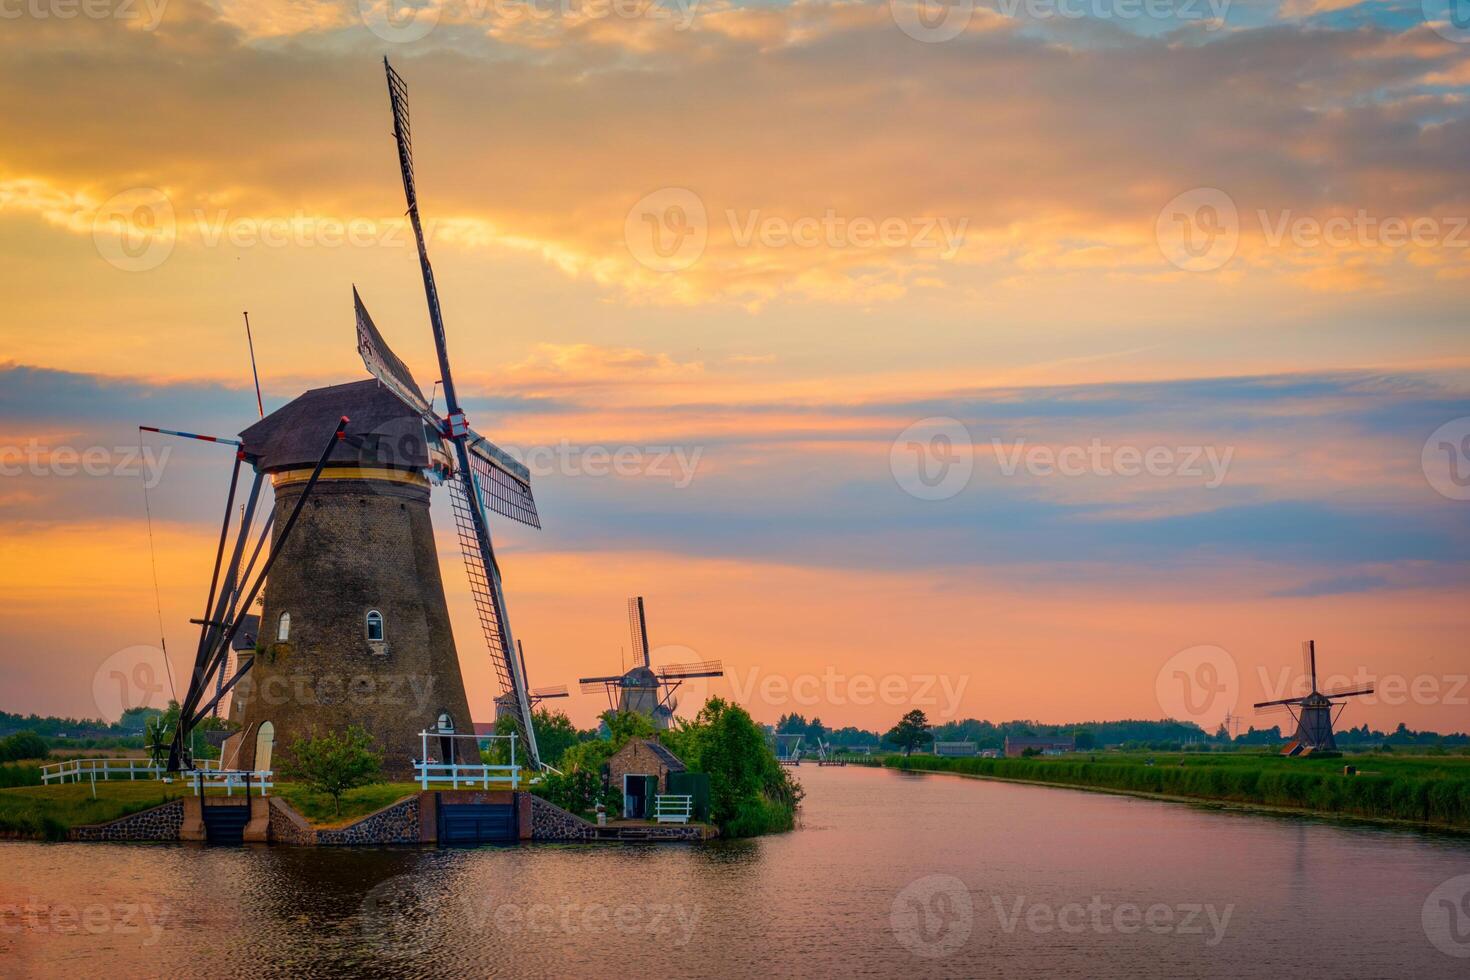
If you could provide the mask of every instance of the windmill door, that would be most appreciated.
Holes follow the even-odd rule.
[[[259,771],[270,771],[271,769],[274,741],[274,730],[273,725],[269,720],[261,724],[257,733],[254,770]]]

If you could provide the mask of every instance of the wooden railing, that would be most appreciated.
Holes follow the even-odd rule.
[[[449,785],[456,789],[462,786],[471,788],[478,787],[483,789],[498,788],[519,789],[521,767],[516,765],[498,765],[414,762],[414,767],[422,789],[428,790],[432,785]]]
[[[653,817],[659,823],[676,823],[687,824],[693,815],[693,799],[691,795],[681,794],[660,794],[655,796]]]
[[[129,780],[162,778],[168,773],[164,767],[140,758],[115,758],[111,759],[71,759],[41,767],[43,784],[77,782],[86,779],[93,781],[125,777]],[[218,769],[218,762],[214,760],[200,760],[197,769],[208,771]]]
[[[235,788],[243,788],[248,797],[253,787],[259,787],[261,796],[268,796],[268,789],[273,787],[273,771],[225,770],[200,768],[180,774],[193,784],[196,797],[211,787],[224,786],[227,796],[232,796]]]

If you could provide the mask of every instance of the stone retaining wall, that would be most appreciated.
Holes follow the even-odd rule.
[[[537,841],[590,841],[596,838],[596,827],[589,822],[533,794],[529,794],[531,799],[532,829],[531,838]]]
[[[289,803],[278,797],[270,797],[269,830],[271,842],[296,845],[313,845],[317,843],[316,836],[317,832]]]
[[[657,842],[698,842],[707,839],[711,832],[702,825],[691,824],[689,825],[661,825],[636,828],[636,837],[629,834],[618,839],[628,841],[643,840]]]
[[[421,797],[416,794],[390,805],[344,828],[316,829],[280,797],[270,797],[268,809],[269,840],[274,843],[309,846],[396,845],[423,843]],[[72,841],[180,841],[187,801],[179,799],[99,825],[76,827],[69,832]],[[522,837],[544,842],[584,842],[619,839],[619,829],[599,827],[531,793],[518,794],[521,807],[529,806],[529,822],[524,808],[521,812]],[[658,842],[699,841],[707,838],[709,831],[700,825],[665,825],[634,827],[624,839]],[[455,793],[450,802],[503,802],[510,794]]]
[[[344,828],[322,829],[315,830],[315,842],[319,845],[365,845],[420,844],[419,796],[414,795],[391,805]]]
[[[155,807],[134,813],[104,824],[73,827],[69,833],[70,839],[81,841],[176,841],[180,839],[180,831],[184,818],[184,800],[174,800]]]

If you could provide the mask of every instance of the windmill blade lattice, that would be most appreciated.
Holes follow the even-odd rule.
[[[628,608],[630,631],[635,657],[640,657],[642,666],[650,668],[650,653],[646,627],[645,611],[642,596],[628,599]]]
[[[722,662],[718,660],[702,662],[667,665],[657,668],[655,672],[660,679],[681,679],[723,676]]]
[[[460,477],[451,481],[452,491],[451,497],[461,554],[485,641],[495,669],[501,695],[514,691],[514,685],[506,647],[491,589],[490,577],[482,559],[470,509],[470,502],[465,482]]]
[[[472,430],[468,446],[470,465],[477,479],[481,500],[486,508],[503,516],[537,529],[541,527],[530,483],[529,473],[501,450]],[[519,472],[513,469],[512,465],[519,467]]]

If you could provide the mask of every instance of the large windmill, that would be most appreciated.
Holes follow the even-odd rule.
[[[1344,699],[1373,693],[1372,686],[1354,691],[1323,693],[1318,690],[1314,641],[1308,640],[1303,643],[1304,668],[1310,679],[1310,691],[1306,696],[1255,703],[1254,709],[1285,708],[1297,723],[1296,736],[1283,749],[1281,754],[1288,756],[1303,756],[1315,753],[1334,752],[1338,750],[1333,733],[1336,720],[1345,706]]]
[[[243,768],[266,769],[273,744],[321,729],[360,725],[377,738],[389,772],[407,771],[420,731],[471,732],[470,716],[450,626],[429,513],[430,487],[447,483],[469,583],[502,696],[510,700],[531,766],[541,767],[522,659],[517,658],[487,516],[490,511],[536,528],[540,526],[527,468],[469,427],[454,387],[438,294],[424,244],[415,185],[406,84],[384,59],[402,180],[417,246],[446,405],[445,417],[437,416],[405,364],[389,349],[354,288],[357,346],[372,379],[311,390],[242,432],[216,565],[233,575],[240,562],[262,480],[270,475],[276,501],[255,556],[273,522],[277,525],[268,560],[252,588],[213,586],[170,767],[184,767],[188,731],[228,692],[240,684],[230,715],[242,727],[233,751]],[[272,564],[256,648],[217,689],[214,701],[200,705]],[[256,476],[229,564],[222,562],[240,465],[248,460]],[[431,750],[453,755],[454,738],[430,739]],[[316,444],[341,417],[326,449],[316,453]],[[286,541],[299,517],[302,530]]]
[[[685,680],[723,676],[722,664],[718,661],[668,665],[657,668],[652,667],[643,596],[628,599],[629,622],[635,665],[623,674],[584,678],[578,680],[584,693],[606,692],[610,709],[618,713],[632,711],[648,716],[657,728],[666,729],[678,704],[674,695]]]

